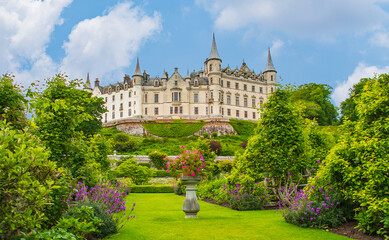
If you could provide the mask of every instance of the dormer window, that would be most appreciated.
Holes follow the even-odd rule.
[[[178,86],[178,81],[175,81],[175,86]]]
[[[124,87],[126,91],[128,88],[128,84],[124,84],[126,85]]]
[[[109,87],[108,92],[111,93],[112,91],[111,87],[110,89]]]
[[[120,89],[120,87],[118,85],[116,88],[116,91],[119,91]]]
[[[198,81],[196,79],[194,82],[194,86],[197,87],[198,85]]]
[[[154,86],[157,87],[159,86],[159,83],[157,79],[154,83]]]

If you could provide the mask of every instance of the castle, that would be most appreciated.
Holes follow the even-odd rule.
[[[88,73],[86,90],[91,91],[94,96],[103,98],[108,111],[102,117],[103,123],[109,123],[131,121],[168,120],[178,119],[191,120],[227,120],[231,118],[256,121],[260,117],[257,109],[276,88],[276,71],[273,65],[269,48],[266,67],[263,73],[255,74],[254,70],[250,70],[244,61],[239,69],[231,69],[228,65],[225,69],[221,67],[222,60],[219,55],[214,34],[210,54],[204,63],[204,70],[189,73],[184,77],[179,74],[177,67],[170,76],[166,71],[161,78],[151,78],[145,70],[142,74],[138,57],[135,71],[131,78],[126,74],[122,82],[102,87],[98,78],[92,90]]]

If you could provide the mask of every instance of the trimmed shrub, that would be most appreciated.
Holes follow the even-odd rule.
[[[221,142],[212,140],[208,142],[210,150],[218,155],[219,155],[222,150]]]
[[[216,138],[218,135],[218,133],[216,132],[212,132],[211,134],[212,138]]]
[[[121,133],[116,134],[114,137],[114,141],[117,142],[126,142],[130,140],[130,136],[128,134],[124,133],[121,132]]]
[[[134,186],[131,188],[131,192],[134,193],[173,193],[174,191],[172,186],[170,185],[140,185],[138,186]]]
[[[138,142],[132,139],[127,140],[129,141],[121,142],[116,142],[115,145],[115,149],[119,152],[130,152],[134,151],[139,148]]]
[[[153,167],[157,168],[158,169],[166,169],[166,161],[163,159],[168,156],[167,155],[166,153],[155,151],[151,152],[148,155],[152,163]]]
[[[150,168],[150,163],[138,163],[139,166],[143,166],[149,168]]]
[[[182,120],[175,120],[169,123],[158,123],[154,122],[144,123],[142,125],[148,132],[154,135],[161,137],[184,137],[189,136],[201,130],[205,123],[204,121],[194,122],[186,122]]]
[[[209,133],[205,132],[206,133],[202,133],[202,135],[204,138],[208,138],[209,137]]]
[[[115,168],[114,172],[117,177],[129,177],[132,181],[134,183],[137,185],[142,185],[147,183],[151,178],[152,173],[151,169],[150,169],[146,167],[137,165],[137,164],[134,158],[124,159],[123,162],[116,168]]]
[[[229,122],[236,132],[240,135],[250,136],[254,134],[256,128],[258,123],[246,120],[239,120],[231,118],[229,121]]]

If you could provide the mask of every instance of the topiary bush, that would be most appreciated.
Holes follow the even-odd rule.
[[[202,134],[203,138],[208,138],[209,137],[209,133],[205,132],[203,133]]]
[[[143,166],[139,166],[136,162],[134,158],[130,158],[123,160],[123,162],[116,168],[115,168],[114,172],[117,177],[127,177],[131,179],[134,184],[139,185],[147,184],[150,179],[151,179],[152,173],[151,169],[148,168]]]
[[[218,135],[218,133],[216,132],[212,132],[211,135],[212,138],[216,138]]]
[[[149,157],[153,166],[154,167],[161,170],[162,169],[166,169],[166,163],[165,159],[167,156],[167,154],[162,152],[154,151],[148,154]]]

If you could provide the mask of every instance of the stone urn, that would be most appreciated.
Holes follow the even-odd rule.
[[[186,185],[186,194],[185,201],[182,208],[185,213],[185,218],[197,218],[197,214],[200,210],[200,206],[197,199],[195,190],[196,188],[196,184],[201,181],[201,177],[199,176],[191,176],[185,175],[181,177],[181,180],[184,185]]]

